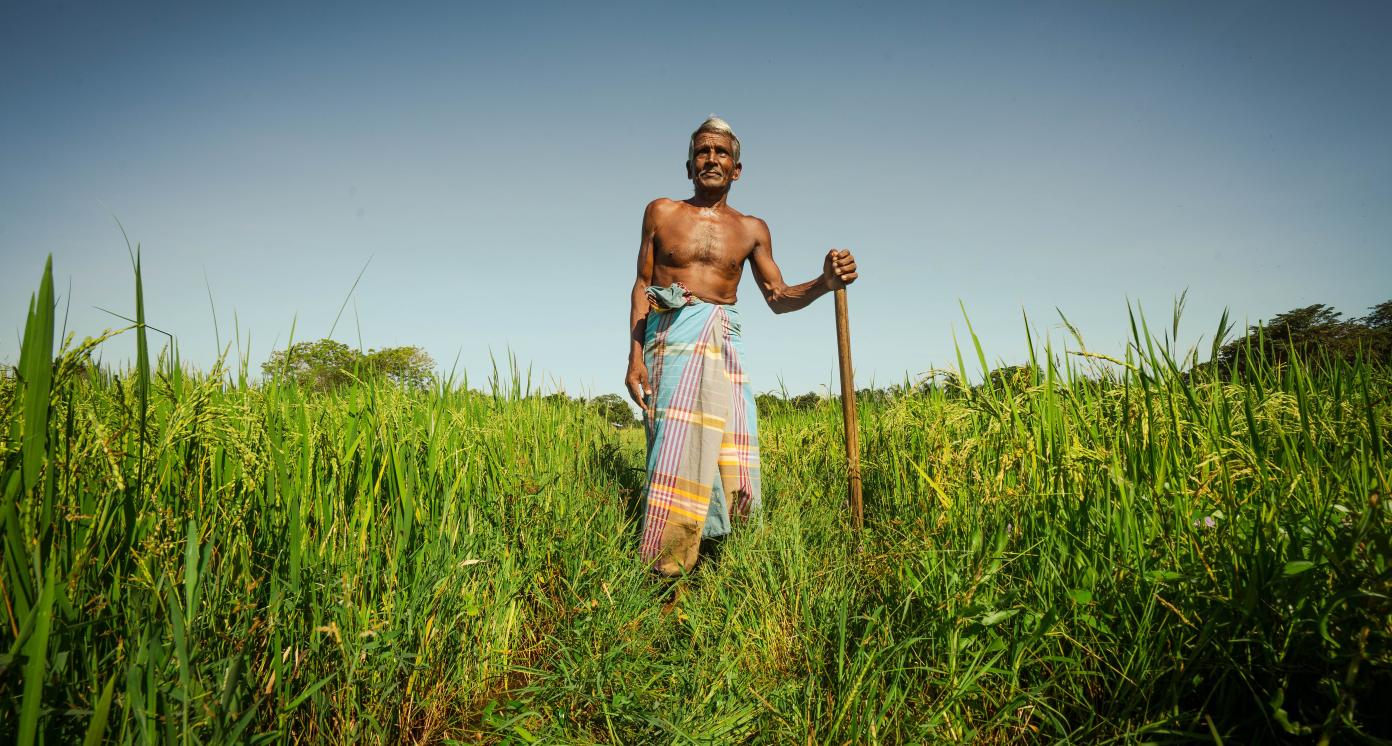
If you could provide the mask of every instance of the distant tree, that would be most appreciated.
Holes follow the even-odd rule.
[[[614,425],[625,427],[633,426],[639,422],[636,418],[628,403],[620,396],[616,394],[604,394],[588,401],[588,405],[595,409],[608,422]]]
[[[410,346],[387,348],[362,353],[340,342],[326,338],[320,340],[295,343],[285,350],[274,351],[262,367],[263,374],[294,380],[300,387],[316,391],[327,391],[350,383],[357,379],[381,378],[400,386],[419,389],[428,386],[433,376],[434,362],[422,348]]]
[[[1348,320],[1341,319],[1343,314],[1324,304],[1316,304],[1291,310],[1274,317],[1268,322],[1250,327],[1244,336],[1222,346],[1217,359],[1218,365],[1230,374],[1242,373],[1250,363],[1249,356],[1278,364],[1287,363],[1293,355],[1307,362],[1327,358],[1351,360],[1360,355],[1375,362],[1392,363],[1392,300],[1371,307],[1369,316]]]
[[[786,400],[789,407],[798,411],[809,411],[815,409],[822,399],[818,394],[809,392],[798,396],[792,397]]]
[[[1002,392],[1008,390],[1012,393],[1018,393],[1034,384],[1034,371],[1032,367],[1027,365],[1009,365],[990,370],[982,386],[989,386],[992,390]]]
[[[757,394],[755,400],[756,407],[759,412],[763,414],[769,414],[776,411],[780,411],[787,407],[787,402],[777,394],[769,392]]]
[[[344,385],[350,382],[360,355],[357,351],[340,342],[328,338],[319,340],[295,343],[285,350],[274,351],[261,368],[267,377],[277,376],[293,380],[301,387],[319,391],[324,391]]]
[[[1225,345],[1220,351],[1219,362],[1234,373],[1240,373],[1250,365],[1250,358],[1255,357],[1277,364],[1288,362],[1293,353],[1306,361],[1323,354],[1343,357],[1354,334],[1350,324],[1341,320],[1341,313],[1324,304],[1314,304],[1277,315],[1265,323],[1249,327],[1246,335]]]
[[[958,398],[964,395],[967,389],[963,385],[961,379],[955,372],[948,370],[933,370],[923,377],[919,383],[913,389],[916,394],[927,395],[941,390],[947,398]]]
[[[1392,330],[1392,299],[1370,308],[1371,313],[1358,319],[1357,322],[1373,330]]]
[[[369,351],[363,361],[370,372],[403,387],[418,389],[428,388],[433,379],[435,362],[422,347],[411,346],[402,346]]]
[[[1370,308],[1371,313],[1356,320],[1358,324],[1364,328],[1366,347],[1371,357],[1383,363],[1392,363],[1392,299]]]
[[[856,398],[858,402],[882,404],[892,401],[898,394],[899,390],[898,386],[891,386],[887,388],[867,388],[856,390]]]

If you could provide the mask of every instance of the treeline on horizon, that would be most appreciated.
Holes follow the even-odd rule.
[[[1380,365],[1392,364],[1392,299],[1371,307],[1366,316],[1349,318],[1327,304],[1315,304],[1290,310],[1274,317],[1269,321],[1250,326],[1244,335],[1216,347],[1211,360],[1196,362],[1180,374],[1188,376],[1213,370],[1226,381],[1241,376],[1258,360],[1285,366],[1293,357],[1308,365],[1322,365],[1337,360],[1350,363],[1362,361]],[[914,383],[907,381],[885,387],[857,389],[857,399],[863,401],[889,401],[905,395],[930,393],[939,389],[948,397],[963,395],[985,387],[997,390],[1019,390],[1034,384],[1037,372],[1032,364],[1027,363],[1000,366],[990,370],[980,384],[968,385],[953,371],[934,371]],[[766,392],[755,398],[761,412],[788,409],[802,411],[813,409],[822,401],[840,399],[834,394],[826,396],[811,392],[792,396],[784,392]],[[1084,357],[1125,365],[1123,361],[1087,352],[1073,352]],[[1226,338],[1228,329],[1225,318],[1220,338]]]

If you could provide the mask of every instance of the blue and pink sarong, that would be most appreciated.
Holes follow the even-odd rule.
[[[761,506],[757,417],[752,389],[740,365],[743,352],[739,314],[734,305],[710,304],[695,297],[677,283],[665,288],[648,287],[650,312],[647,316],[644,355],[654,399],[652,415],[645,419],[648,449],[644,512],[639,555],[661,573],[674,576],[692,570],[698,558],[700,540],[730,533],[731,519],[752,516]]]

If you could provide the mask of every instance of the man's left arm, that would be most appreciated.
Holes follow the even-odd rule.
[[[776,313],[782,313],[800,310],[825,293],[844,288],[858,278],[856,260],[848,249],[831,249],[825,257],[821,276],[797,285],[789,285],[784,282],[781,272],[773,257],[770,232],[765,221],[753,218],[756,245],[750,257],[751,268],[761,291],[770,308]]]

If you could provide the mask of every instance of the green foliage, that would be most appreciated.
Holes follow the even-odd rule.
[[[617,426],[630,427],[640,423],[627,401],[617,394],[605,394],[589,400],[588,405],[592,407],[603,420]]]
[[[1342,319],[1343,314],[1324,304],[1315,304],[1279,314],[1266,323],[1251,327],[1243,338],[1232,341],[1222,347],[1217,360],[1222,368],[1237,373],[1245,372],[1254,356],[1264,362],[1283,364],[1295,356],[1312,363],[1332,359],[1353,362],[1361,357],[1383,364],[1392,363],[1392,301],[1386,301],[1371,308],[1369,316],[1347,320]]]
[[[308,341],[295,343],[285,350],[274,351],[266,362],[261,365],[264,376],[292,380],[305,390],[326,391],[348,385],[361,370],[359,352],[347,345],[331,339],[321,339],[313,342]]]
[[[1371,308],[1368,315],[1356,320],[1356,323],[1364,327],[1368,331],[1365,335],[1371,359],[1384,362],[1392,362],[1392,299]]]
[[[1392,299],[1370,308],[1371,313],[1359,319],[1358,323],[1370,329],[1380,332],[1392,330]]]
[[[423,390],[433,381],[435,362],[422,348],[411,346],[394,347],[362,353],[340,342],[326,338],[315,341],[295,343],[285,350],[276,350],[262,366],[263,375],[291,380],[303,389],[320,392],[330,391],[358,381],[376,377],[407,388]]]
[[[759,413],[764,414],[769,414],[780,411],[787,405],[785,399],[774,393],[765,392],[755,395],[755,401],[756,407]]]
[[[96,341],[25,359],[25,371],[1,393],[0,530],[5,546],[0,607],[0,741],[254,743],[466,742],[761,743],[1269,742],[1295,738],[1342,743],[1392,735],[1382,693],[1392,688],[1392,515],[1386,498],[1392,465],[1392,367],[1366,361],[1307,366],[1296,349],[1281,365],[1253,356],[1241,378],[1177,372],[1171,352],[1139,330],[1117,376],[1088,380],[1051,352],[992,386],[935,386],[865,400],[861,418],[867,527],[856,537],[846,531],[840,412],[830,401],[760,413],[766,512],[723,543],[719,557],[680,583],[686,594],[665,614],[668,589],[637,561],[634,534],[644,434],[613,427],[595,403],[532,395],[515,372],[486,391],[399,386],[369,375],[312,395],[312,386],[230,384],[221,365],[205,375],[181,371],[171,350],[142,371],[102,374],[80,364]],[[38,365],[50,368],[45,407],[32,401]],[[25,339],[44,339],[42,312]]]
[[[1033,384],[1036,379],[1037,372],[1030,365],[1005,365],[991,370],[987,375],[985,381],[982,385],[989,388],[997,394],[1008,394],[1015,391],[1021,391]]]
[[[375,350],[370,350],[363,359],[363,366],[373,374],[380,376],[397,385],[418,390],[422,390],[428,387],[434,379],[435,362],[422,347],[411,346],[401,346]]]
[[[822,397],[814,393],[806,393],[801,395],[790,397],[787,401],[788,407],[795,411],[810,411],[816,408],[822,402]]]
[[[954,371],[935,371],[915,383],[908,381],[883,387],[867,387],[856,390],[857,401],[862,404],[885,405],[903,397],[930,395],[941,391],[951,398],[961,397],[967,390],[960,384],[960,379]],[[756,406],[761,413],[804,412],[811,411],[828,402],[839,407],[839,395],[825,397],[813,392],[790,396],[785,393],[765,392],[755,396]],[[1009,366],[992,371],[988,378],[998,386],[1005,380],[1013,380],[1021,372],[1028,373],[1027,366]]]

